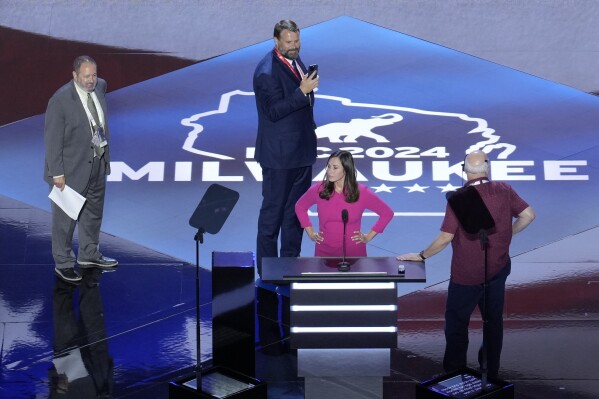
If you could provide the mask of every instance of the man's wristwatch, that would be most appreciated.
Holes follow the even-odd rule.
[[[424,261],[426,258],[424,255],[424,250],[422,250],[419,254],[420,258]]]

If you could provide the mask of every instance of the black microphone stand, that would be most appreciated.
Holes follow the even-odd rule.
[[[196,340],[197,344],[196,349],[196,377],[197,391],[202,391],[202,376],[201,353],[200,307],[200,268],[199,245],[205,241],[203,235],[205,231],[203,227],[200,227],[194,237],[196,244]]]
[[[490,213],[480,195],[474,186],[466,186],[447,196],[448,202],[465,231],[469,234],[478,234],[480,239],[481,245],[484,251],[484,275],[481,310],[481,316],[483,324],[482,332],[483,334],[482,343],[479,353],[479,359],[481,375],[481,391],[485,391],[487,386],[488,368],[487,337],[488,324],[487,309],[488,265],[488,230],[494,228],[495,223]]]
[[[343,257],[341,262],[339,262],[338,267],[338,271],[342,272],[346,272],[350,270],[350,266],[349,262],[346,261],[346,234],[347,216],[347,212],[345,209],[343,213],[342,211],[343,229],[343,234],[342,255]]]
[[[482,331],[482,343],[480,351],[481,353],[481,390],[484,392],[487,385],[488,370],[487,359],[487,346],[486,339],[488,334],[487,329],[488,320],[486,311],[488,276],[488,262],[487,258],[488,252],[488,245],[489,241],[487,231],[486,229],[480,229],[480,239],[484,252],[484,279],[482,297],[482,303],[481,314],[483,326]]]

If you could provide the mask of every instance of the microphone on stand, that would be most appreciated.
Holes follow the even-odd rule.
[[[483,335],[481,348],[479,352],[481,380],[481,389],[483,393],[487,387],[488,367],[488,351],[487,347],[488,327],[487,307],[488,267],[488,230],[494,229],[495,223],[491,214],[477,189],[473,185],[458,189],[453,195],[447,195],[448,202],[455,214],[461,226],[468,234],[473,235],[478,234],[480,239],[482,248],[484,252],[484,281],[482,295],[482,303],[480,308],[483,324]]]
[[[338,270],[344,272],[349,270],[350,269],[350,265],[349,264],[346,260],[346,227],[348,220],[348,213],[347,209],[343,209],[341,213],[341,215],[343,223],[343,240],[342,253],[343,257],[341,262],[338,265]]]

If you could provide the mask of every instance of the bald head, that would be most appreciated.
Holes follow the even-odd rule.
[[[487,176],[488,174],[489,166],[487,154],[482,151],[478,150],[467,155],[464,166],[464,171],[469,175],[476,175]]]

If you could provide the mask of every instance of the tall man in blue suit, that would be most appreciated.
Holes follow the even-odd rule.
[[[316,127],[313,116],[314,91],[320,80],[315,72],[309,75],[305,66],[299,57],[300,47],[300,31],[296,23],[290,20],[283,20],[274,25],[274,48],[260,61],[252,78],[258,113],[258,127],[255,158],[261,166],[263,179],[262,188],[263,199],[258,222],[257,247],[256,255],[258,271],[261,275],[262,257],[277,257],[279,233],[281,240],[280,257],[297,257],[300,253],[303,232],[295,213],[294,207],[296,202],[310,186],[312,177],[312,166],[316,158]]]
[[[58,277],[67,282],[76,284],[81,281],[81,276],[74,267],[77,262],[81,268],[114,269],[118,262],[102,255],[99,249],[99,240],[104,204],[106,177],[110,172],[110,134],[105,96],[106,90],[106,81],[97,77],[97,64],[91,57],[83,55],[76,58],[73,64],[72,80],[60,88],[50,99],[47,107],[44,130],[45,152],[44,178],[48,184],[61,190],[67,185],[85,197],[86,201],[77,220],[71,219],[62,209],[52,202],[52,253],[55,263],[55,272]],[[78,225],[78,256],[76,260],[72,247],[73,234]]]

